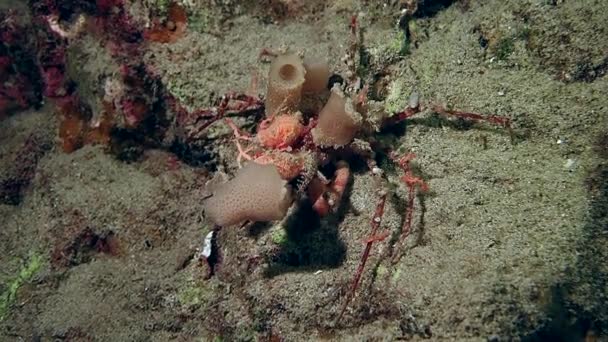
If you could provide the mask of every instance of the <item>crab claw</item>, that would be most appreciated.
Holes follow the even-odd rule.
[[[323,182],[323,180],[318,177],[313,178],[308,187],[308,194],[313,204],[313,209],[322,217],[327,215],[332,210],[338,208],[350,177],[350,172],[349,165],[343,161],[338,162],[333,181],[330,183]]]

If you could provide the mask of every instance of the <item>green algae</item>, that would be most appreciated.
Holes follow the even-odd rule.
[[[274,244],[281,245],[286,244],[288,241],[288,236],[286,231],[283,228],[279,228],[274,230],[271,232],[271,239]]]
[[[178,291],[178,299],[181,304],[188,307],[193,306],[197,306],[203,304],[207,301],[208,297],[207,291],[203,288],[191,282],[186,285]]]
[[[26,264],[22,267],[17,275],[12,280],[7,283],[5,291],[0,296],[0,321],[5,319],[11,306],[17,298],[17,292],[22,286],[33,278],[44,265],[44,260],[41,255],[34,253],[29,258]]]

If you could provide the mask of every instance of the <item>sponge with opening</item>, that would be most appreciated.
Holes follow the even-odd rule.
[[[302,59],[296,54],[292,53],[277,55],[270,66],[268,85],[265,104],[266,116],[271,117],[278,114],[288,113],[296,110],[300,102],[301,98],[302,88],[305,81],[306,70],[303,65]]]
[[[332,88],[330,96],[326,104],[319,113],[319,117],[317,125],[312,131],[313,141],[320,146],[329,146],[338,147],[343,146],[351,142],[354,138],[362,124],[363,119],[361,115],[355,110],[351,99],[346,97],[337,85]]]

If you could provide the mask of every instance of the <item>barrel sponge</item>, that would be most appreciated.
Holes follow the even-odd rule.
[[[267,117],[296,110],[300,102],[303,84],[304,84],[306,71],[303,65],[302,60],[297,54],[290,53],[277,56],[270,65],[268,84],[265,105]]]
[[[229,226],[246,220],[255,221],[269,221],[282,219],[285,215],[293,200],[291,187],[282,179],[274,165],[261,165],[250,161],[246,166],[239,170],[233,179],[217,187],[210,198],[206,199],[203,204],[206,217],[215,224],[219,226]]]
[[[338,147],[346,145],[352,141],[362,124],[362,116],[355,110],[351,99],[347,98],[337,85],[332,88],[330,96],[326,104],[320,111],[317,125],[312,131],[313,140],[316,145]]]
[[[305,80],[302,91],[305,93],[319,93],[327,89],[328,84],[330,75],[330,72],[328,63],[319,59],[313,58],[306,58],[303,64],[306,71]]]

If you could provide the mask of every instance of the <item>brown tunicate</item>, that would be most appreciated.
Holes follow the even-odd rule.
[[[351,99],[346,97],[337,85],[332,88],[331,94],[326,104],[320,111],[317,125],[312,131],[313,140],[316,145],[338,147],[343,146],[351,142],[354,138],[362,123],[362,116],[355,110]]]
[[[284,217],[293,200],[291,187],[282,178],[274,165],[261,165],[255,162],[251,162],[237,172],[236,177],[213,190],[213,195],[204,201],[203,206],[206,217],[216,225],[226,227],[247,220],[256,222],[278,220]]]
[[[310,58],[306,58],[303,64],[306,71],[305,80],[302,91],[305,93],[318,93],[323,91],[327,89],[330,73],[329,66],[326,62],[319,59]]]
[[[303,83],[304,85],[306,71],[302,63],[302,59],[297,54],[290,53],[277,56],[270,65],[267,94],[265,105],[267,117],[296,110],[300,102]]]

